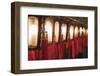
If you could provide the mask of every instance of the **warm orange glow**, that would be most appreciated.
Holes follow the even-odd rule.
[[[36,46],[37,46],[38,33],[38,18],[33,16],[31,16],[27,19],[29,19],[28,22],[29,20],[28,24],[29,28],[28,26],[29,31],[28,34],[29,35],[28,42],[29,46],[35,47]]]
[[[66,38],[67,26],[66,24],[62,24],[61,29],[61,33],[63,36],[63,40],[66,40]]]
[[[58,42],[59,36],[59,22],[56,21],[55,24],[55,29],[54,34],[55,32],[54,36],[55,34],[55,41]]]
[[[80,27],[80,36],[82,36],[82,27]]]
[[[74,32],[76,38],[78,35],[78,27],[76,26]]]
[[[48,36],[48,41],[49,43],[52,42],[52,37],[53,25],[50,19],[48,17],[45,21],[45,31],[47,32]]]
[[[74,27],[72,26],[70,26],[70,30],[69,31],[70,35],[70,39],[73,39]]]

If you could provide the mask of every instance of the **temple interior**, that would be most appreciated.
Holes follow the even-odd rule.
[[[52,16],[36,15],[28,15],[28,60],[45,60],[62,59],[73,59],[88,58],[88,18],[86,17],[73,17],[57,16]]]

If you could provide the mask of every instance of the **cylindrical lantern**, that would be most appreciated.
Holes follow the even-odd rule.
[[[74,36],[77,37],[78,37],[78,27],[76,25],[74,32]]]
[[[82,27],[80,27],[80,31],[78,32],[80,32],[80,36],[82,36]]]
[[[58,42],[59,36],[59,22],[57,20],[55,23],[55,27],[54,31],[55,41]]]
[[[48,38],[48,43],[51,43],[52,42],[52,38],[53,26],[52,20],[50,18],[46,18],[45,23],[45,31],[47,32]]]
[[[66,36],[67,30],[67,25],[66,24],[62,24],[61,27],[61,35],[63,35],[63,40],[66,40]]]
[[[73,39],[74,27],[72,26],[70,26],[70,30],[69,31],[70,35],[70,39]]]

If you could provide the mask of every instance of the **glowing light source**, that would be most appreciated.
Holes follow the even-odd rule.
[[[59,34],[59,22],[56,21],[55,24],[54,37],[55,35],[55,41],[58,42]]]
[[[66,24],[62,24],[61,29],[61,33],[63,36],[63,40],[66,40],[66,38],[67,26]]]
[[[76,38],[78,35],[78,27],[76,26],[74,32]]]
[[[29,46],[35,47],[36,46],[37,46],[38,33],[38,18],[33,16],[29,16],[28,19],[28,28],[29,32],[28,33],[29,37],[28,38],[28,42]]]
[[[82,27],[80,27],[80,31],[78,32],[80,32],[80,36],[82,36],[82,30],[83,32]]]
[[[70,30],[69,31],[70,35],[70,39],[73,39],[74,27],[72,26],[70,26]]]
[[[48,42],[51,43],[52,41],[52,36],[53,26],[52,21],[48,18],[46,18],[45,23],[45,31],[47,32],[48,36]]]

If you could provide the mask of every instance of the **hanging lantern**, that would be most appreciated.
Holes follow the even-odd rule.
[[[77,37],[78,37],[78,27],[76,25],[74,32],[74,36]]]
[[[45,23],[45,31],[47,32],[48,38],[48,43],[51,43],[52,41],[52,35],[53,27],[52,20],[50,18],[46,18]]]
[[[82,36],[82,27],[80,27],[80,31],[78,32],[80,32],[80,36]]]
[[[59,36],[59,22],[57,20],[55,23],[55,27],[54,31],[55,41],[58,42]]]
[[[71,24],[69,32],[70,34],[70,39],[73,39],[74,28]]]
[[[66,24],[62,24],[61,27],[61,33],[63,36],[63,40],[66,40],[66,38],[67,26]]]

